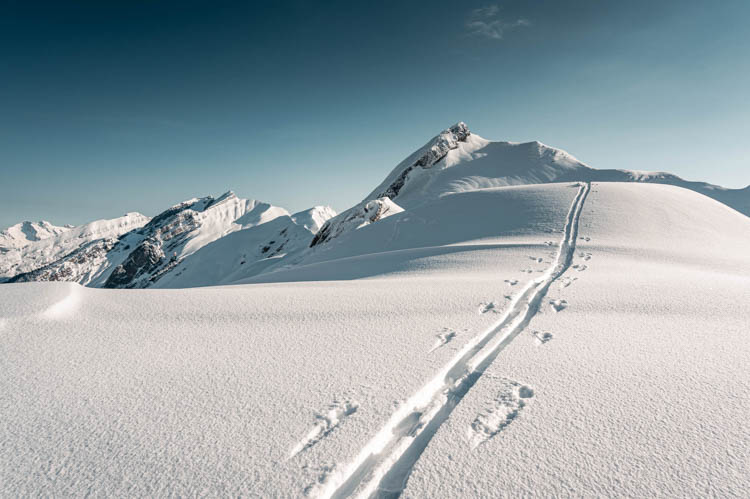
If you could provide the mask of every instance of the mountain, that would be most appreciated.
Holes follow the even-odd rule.
[[[47,221],[32,222],[25,221],[12,226],[0,232],[0,251],[20,248],[34,242],[56,236],[70,229],[72,226],[55,226]]]
[[[282,215],[268,222],[233,232],[204,246],[175,265],[175,269],[154,283],[154,287],[163,288],[176,288],[225,284],[262,273],[269,269],[295,262],[300,254],[306,250],[318,227],[336,213],[329,207],[316,207],[291,215]]]
[[[39,239],[20,244],[20,239],[15,237],[16,245],[0,247],[0,280],[7,280],[21,274],[31,272],[51,264],[84,247],[97,240],[115,240],[123,234],[143,226],[148,222],[149,218],[139,213],[129,213],[121,217],[99,220],[75,227],[67,227],[35,232]],[[2,234],[14,234],[13,227]],[[25,226],[25,222],[14,227]],[[7,244],[8,238],[6,238],[3,244]],[[46,237],[40,236],[46,233]]]
[[[175,268],[185,258],[206,245],[232,232],[254,227],[289,214],[284,209],[259,201],[239,198],[231,191],[217,198],[211,196],[191,199],[173,206],[136,228],[113,237],[103,237],[87,241],[60,258],[44,266],[12,277],[10,282],[18,282],[42,280],[65,280],[96,287],[121,288],[148,287]]]
[[[499,187],[578,182],[616,182],[665,184],[685,188],[715,199],[746,215],[750,215],[750,186],[744,189],[728,189],[706,183],[687,181],[669,173],[594,169],[566,152],[535,141],[523,143],[489,141],[470,131],[466,123],[460,122],[438,134],[396,166],[377,187],[359,203],[337,215],[331,208],[320,206],[292,215],[282,208],[254,200],[240,199],[231,191],[219,197],[194,198],[174,206],[151,219],[133,213],[110,221],[100,221],[77,228],[55,227],[45,222],[19,224],[4,231],[0,239],[5,246],[0,247],[0,276],[12,281],[67,280],[90,286],[115,288],[204,286],[249,280],[272,280],[288,274],[290,268],[372,253],[404,249],[424,244],[443,244],[449,240],[462,241],[465,236],[490,237],[500,228],[487,223],[480,235],[471,221],[479,205],[483,214],[499,210],[510,213],[520,208],[512,204],[496,206],[486,190]],[[440,227],[439,237],[430,232]],[[467,192],[470,197],[454,197]]]
[[[750,186],[743,189],[729,189],[707,183],[687,181],[669,173],[606,169],[598,170],[590,167],[563,150],[547,146],[537,141],[522,143],[489,141],[471,132],[465,123],[460,122],[437,135],[395,167],[385,180],[358,204],[334,217],[322,228],[312,245],[316,246],[330,241],[336,236],[350,230],[352,217],[360,217],[368,203],[375,201],[382,203],[387,199],[404,209],[409,210],[448,194],[495,187],[560,182],[592,181],[605,182],[635,182],[668,184],[690,189],[717,200],[750,217]]]

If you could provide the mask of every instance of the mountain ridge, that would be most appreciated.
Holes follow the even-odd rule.
[[[666,184],[688,189],[712,198],[745,215],[750,217],[750,186],[743,189],[731,189],[702,182],[688,181],[670,173],[635,170],[595,169],[565,151],[536,141],[524,142],[490,141],[472,132],[464,122],[458,122],[432,138],[393,168],[383,181],[357,204],[337,215],[329,206],[319,206],[294,214],[265,202],[240,198],[232,191],[213,197],[192,198],[172,206],[151,218],[133,212],[117,219],[97,221],[77,227],[56,227],[44,221],[22,232],[23,223],[1,233],[10,242],[0,248],[0,277],[14,282],[30,280],[70,280],[91,286],[121,288],[161,286],[193,286],[187,276],[193,275],[204,285],[230,282],[231,276],[243,279],[320,259],[333,242],[347,240],[346,234],[360,230],[396,214],[406,221],[409,214],[428,206],[436,206],[436,213],[441,213],[440,200],[450,195],[503,187],[552,183],[615,182]],[[224,259],[234,262],[234,267],[214,266],[212,259]],[[383,249],[385,242],[371,241],[371,252]],[[191,266],[215,268],[213,275]],[[340,248],[332,254],[347,253]]]

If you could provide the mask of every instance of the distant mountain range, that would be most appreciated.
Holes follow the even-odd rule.
[[[395,167],[385,180],[358,204],[337,215],[330,207],[317,206],[296,214],[260,201],[240,198],[230,191],[219,197],[194,198],[171,207],[151,219],[135,212],[110,220],[100,220],[80,226],[55,226],[48,222],[22,222],[0,232],[0,281],[73,281],[87,286],[111,288],[184,287],[227,284],[332,259],[382,251],[394,246],[394,238],[404,237],[395,225],[388,241],[376,238],[359,238],[367,244],[354,243],[349,235],[396,214],[404,220],[426,206],[437,206],[449,195],[499,187],[534,184],[574,182],[635,182],[667,184],[689,189],[718,201],[750,217],[750,186],[743,189],[729,189],[702,182],[687,181],[669,173],[593,169],[564,151],[537,142],[519,143],[489,141],[471,132],[465,123],[458,123],[433,138]]]

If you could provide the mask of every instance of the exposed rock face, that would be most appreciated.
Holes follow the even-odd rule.
[[[444,131],[436,137],[432,144],[428,146],[421,156],[411,165],[406,167],[391,185],[377,197],[381,198],[386,197],[392,199],[396,198],[406,182],[410,172],[415,168],[419,167],[427,169],[431,167],[445,157],[449,151],[458,148],[458,142],[464,142],[471,133],[465,123],[460,122]]]
[[[19,274],[10,279],[9,282],[52,281],[73,281],[86,283],[91,272],[99,267],[102,261],[106,259],[107,253],[118,243],[116,238],[105,238],[88,243],[57,261],[30,272]]]
[[[382,219],[386,217],[403,211],[403,209],[388,198],[384,197],[362,203],[356,207],[347,211],[325,223],[321,229],[317,232],[310,245],[312,247],[331,240],[346,231],[359,228]]]
[[[462,122],[458,122],[435,137],[427,144],[397,166],[384,182],[364,200],[357,205],[328,220],[320,229],[309,246],[314,247],[328,242],[349,230],[356,229],[387,216],[404,210],[395,202],[404,187],[410,181],[410,176],[417,169],[428,170],[447,156],[450,151],[459,148],[459,143],[466,142],[471,134],[467,125]]]
[[[165,255],[158,241],[149,239],[144,241],[132,251],[123,264],[117,266],[104,284],[104,288],[114,288],[131,287],[137,278],[147,273],[149,273],[157,269],[164,259]]]
[[[460,122],[442,132],[416,153],[416,159],[408,159],[395,170],[402,169],[382,192],[375,191],[364,200],[357,205],[328,220],[320,229],[309,246],[314,247],[329,241],[350,229],[355,229],[381,219],[382,215],[377,215],[377,211],[384,207],[383,215],[403,211],[394,201],[408,181],[410,175],[416,168],[429,169],[444,158],[452,150],[457,149],[460,142],[465,142],[471,133],[465,123]],[[375,209],[375,220],[370,220],[370,216]],[[369,204],[373,202],[377,203],[378,207]]]

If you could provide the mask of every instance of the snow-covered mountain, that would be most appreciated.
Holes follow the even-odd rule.
[[[78,228],[55,227],[48,223],[14,225],[1,234],[0,276],[14,281],[65,280],[96,287],[186,287],[228,283],[322,261],[402,248],[419,243],[408,235],[421,229],[412,226],[417,219],[434,224],[441,220],[455,220],[454,235],[461,234],[467,218],[477,214],[464,213],[452,195],[474,192],[480,200],[484,188],[568,182],[631,182],[668,184],[686,188],[715,199],[750,216],[750,186],[744,189],[727,189],[706,183],[686,181],[672,174],[622,170],[596,170],[564,151],[536,142],[518,143],[489,141],[470,131],[466,123],[460,122],[437,135],[396,166],[377,187],[358,204],[337,215],[328,207],[318,207],[292,215],[282,208],[253,200],[239,199],[232,191],[218,197],[193,198],[170,208],[150,220],[136,213],[118,219],[94,222]],[[369,229],[353,240],[349,235],[396,215],[387,228]]]
[[[23,247],[31,243],[56,236],[72,228],[71,226],[55,226],[49,222],[44,220],[37,222],[25,221],[7,228],[0,232],[0,251]]]
[[[20,240],[15,237],[16,245],[0,247],[0,280],[6,280],[18,275],[34,271],[57,261],[84,247],[97,240],[113,240],[130,231],[141,227],[148,222],[149,218],[139,213],[129,213],[121,217],[110,219],[99,220],[75,227],[58,228],[35,233],[38,238],[42,234],[47,235],[36,240],[29,240],[23,244],[19,244]],[[3,233],[14,234],[9,229]],[[44,227],[54,227],[49,224]],[[27,223],[14,226],[19,227]]]
[[[204,246],[175,265],[174,270],[155,282],[154,287],[164,288],[187,287],[226,284],[262,273],[266,270],[298,261],[299,255],[307,249],[316,229],[335,213],[330,207],[319,206],[291,215],[282,215],[266,223],[233,232]]]
[[[173,206],[136,228],[113,237],[90,238],[80,245],[60,258],[46,265],[11,277],[11,282],[46,280],[63,280],[96,287],[120,288],[149,287],[173,270],[187,257],[206,245],[233,232],[249,229],[289,215],[286,210],[260,201],[239,198],[230,191],[217,198],[209,197],[191,199]]]
[[[322,229],[313,242],[313,246],[325,243],[352,228],[351,217],[360,217],[368,203],[386,199],[407,210],[431,202],[442,195],[494,187],[573,181],[636,182],[668,184],[690,189],[722,202],[750,217],[750,186],[743,189],[729,189],[707,183],[686,181],[670,173],[606,169],[598,170],[590,167],[566,152],[537,142],[518,143],[489,141],[471,132],[465,123],[460,122],[437,135],[395,167],[385,180],[357,205],[331,219]]]
[[[405,160],[362,202],[338,216],[323,206],[292,215],[271,205],[227,195],[187,200],[115,237],[89,237],[55,261],[16,280],[70,280],[91,286],[190,289],[104,290],[57,282],[0,285],[0,405],[3,409],[0,442],[13,451],[13,460],[0,460],[0,481],[6,496],[267,496],[324,498],[365,497],[663,497],[745,497],[750,487],[747,410],[750,399],[747,322],[750,311],[750,218],[742,213],[743,190],[725,190],[667,175],[592,169],[564,152],[536,143],[486,142],[459,123]],[[67,237],[74,229],[26,246]],[[725,196],[726,205],[702,193]]]

